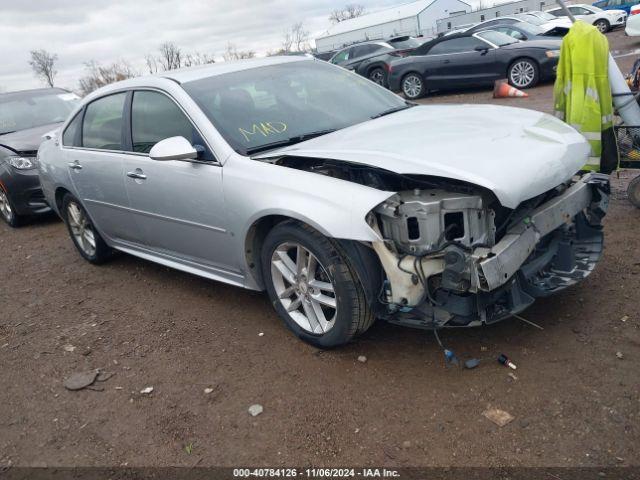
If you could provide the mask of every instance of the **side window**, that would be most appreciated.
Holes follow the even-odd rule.
[[[336,64],[338,64],[345,61],[349,59],[349,53],[350,49],[345,49],[337,54],[331,61],[331,63]]]
[[[429,52],[430,55],[460,53],[473,51],[478,46],[482,46],[486,47],[486,44],[472,37],[466,37],[464,38],[458,38],[441,42],[434,46]]]
[[[133,151],[140,153],[149,153],[152,147],[160,141],[170,137],[181,136],[187,139],[193,144],[199,144],[203,143],[192,124],[176,104],[168,97],[162,93],[151,91],[135,91],[133,97],[131,112],[131,120]]]
[[[357,58],[362,56],[367,55],[373,51],[373,45],[361,45],[363,46],[358,46],[353,48],[353,52],[351,56],[353,58]]]
[[[117,93],[94,101],[87,106],[82,129],[82,147],[109,150],[122,150],[122,131],[123,111],[126,97],[126,93]]]
[[[82,117],[82,111],[80,111],[69,124],[63,133],[62,142],[63,146],[73,146],[75,147],[80,146],[79,137],[80,128]]]
[[[560,17],[564,15],[563,11],[561,9],[557,9],[555,10],[551,10],[547,12],[557,17]]]

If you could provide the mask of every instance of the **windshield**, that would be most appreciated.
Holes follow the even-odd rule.
[[[508,35],[500,32],[488,30],[486,31],[481,31],[475,35],[499,47],[519,42],[520,41]]]
[[[536,12],[536,16],[547,21],[557,20],[558,17],[546,12]]]
[[[0,135],[54,123],[63,122],[75,107],[79,99],[75,94],[59,91],[46,91],[42,92],[29,92],[0,95]]]
[[[408,108],[407,103],[398,96],[355,74],[321,61],[304,60],[249,69],[226,74],[217,75],[183,84],[184,88],[235,151],[245,156],[278,143],[291,142],[353,125],[396,109]]]
[[[540,35],[544,33],[545,31],[544,29],[538,26],[531,23],[529,23],[523,22],[518,25],[519,28],[529,34],[534,35]]]
[[[524,21],[534,25],[539,26],[547,22],[544,20],[535,15],[527,14],[529,15],[518,15],[519,18]]]

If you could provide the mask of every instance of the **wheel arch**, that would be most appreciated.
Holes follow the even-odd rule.
[[[73,194],[71,191],[64,187],[57,187],[54,194],[55,203],[55,207],[60,216],[61,214],[62,216],[62,203],[64,198],[66,194]]]
[[[287,215],[275,214],[270,214],[261,217],[252,223],[247,232],[245,239],[245,261],[248,268],[248,273],[253,279],[257,287],[261,290],[265,288],[261,257],[263,244],[268,234],[279,225],[289,222],[309,226],[327,237],[342,254],[349,267],[357,276],[363,288],[367,302],[375,313],[381,314],[382,305],[377,301],[380,290],[384,281],[384,274],[381,263],[373,249],[358,241],[334,238],[315,226],[299,219]]]

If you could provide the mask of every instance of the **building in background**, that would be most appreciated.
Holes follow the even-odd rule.
[[[495,2],[492,7],[474,11],[462,12],[452,12],[439,18],[436,22],[437,26],[436,30],[438,34],[472,25],[480,22],[489,20],[496,17],[512,15],[529,11],[539,10],[543,11],[557,6],[554,0],[522,0],[518,1],[499,4]],[[564,3],[570,4],[574,2],[568,1]],[[489,3],[484,0],[483,3]]]
[[[335,50],[354,43],[370,40],[386,39],[403,35],[432,37],[436,35],[436,20],[447,17],[464,14],[471,11],[472,7],[468,4],[460,0],[420,0],[389,8],[338,23],[332,26],[322,35],[315,39],[316,48],[319,53]]]

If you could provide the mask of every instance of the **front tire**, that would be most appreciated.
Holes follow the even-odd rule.
[[[594,26],[603,34],[608,32],[611,28],[610,24],[607,20],[603,19],[600,19],[594,23]]]
[[[375,320],[366,300],[362,286],[348,260],[337,244],[310,227],[293,222],[286,222],[276,226],[266,237],[262,250],[262,266],[267,292],[274,307],[289,329],[304,341],[320,348],[330,348],[346,344],[359,334],[367,330]]]
[[[526,89],[534,87],[539,81],[539,69],[538,65],[534,60],[527,58],[518,58],[509,67],[507,74],[507,77],[510,85],[519,89]]]
[[[425,95],[426,91],[426,86],[423,78],[420,74],[414,73],[410,73],[403,78],[401,82],[401,87],[402,91],[406,98],[413,100],[420,98]]]
[[[112,250],[104,241],[95,228],[91,220],[86,211],[79,201],[72,194],[68,194],[63,198],[62,207],[62,215],[68,230],[70,236],[77,250],[84,259],[93,264],[101,264],[111,258],[113,254]]]
[[[22,222],[22,217],[16,214],[8,194],[4,190],[1,186],[0,189],[0,216],[10,227],[15,228],[19,227]]]

